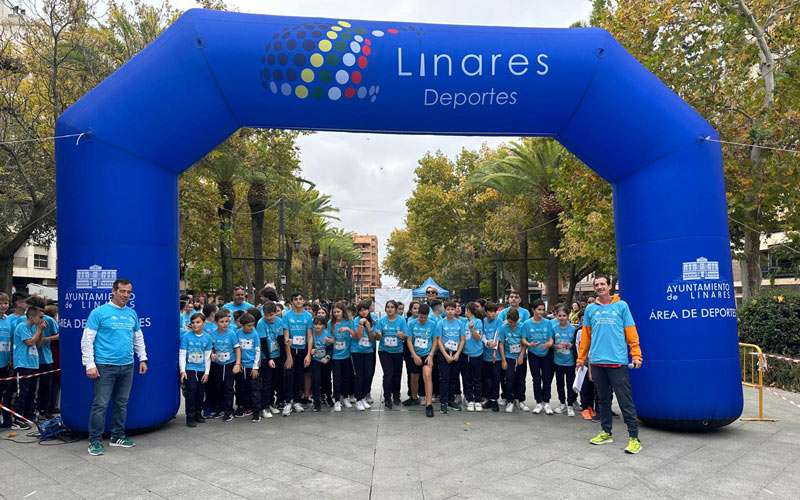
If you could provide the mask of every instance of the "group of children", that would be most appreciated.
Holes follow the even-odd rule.
[[[234,301],[223,306],[205,305],[203,312],[193,312],[189,299],[182,298],[179,367],[186,407],[186,425],[193,427],[211,417],[226,420],[248,415],[254,422],[281,413],[285,416],[311,409],[319,412],[324,403],[336,412],[349,407],[363,412],[374,404],[370,392],[377,359],[382,365],[383,408],[420,405],[424,397],[425,415],[434,417],[433,401],[438,400],[440,411],[530,411],[535,414],[565,413],[574,417],[577,394],[573,388],[579,331],[562,305],[556,307],[552,318],[545,317],[545,306],[540,300],[532,305],[533,315],[519,305],[519,295],[510,295],[510,306],[500,311],[495,303],[469,302],[463,310],[458,302],[433,300],[428,303],[412,302],[404,316],[403,305],[391,300],[385,304],[385,315],[377,319],[370,300],[354,305],[339,301],[329,308],[310,309],[301,294],[293,294],[285,312],[278,302],[268,301],[257,308],[243,301],[244,291],[237,288]],[[581,387],[582,417],[592,419],[595,396],[588,378]],[[526,403],[526,383],[528,367],[532,375],[535,403],[531,409]],[[404,363],[408,376],[408,398],[401,402],[401,377]],[[552,380],[555,376],[559,405],[550,405]]]
[[[0,428],[30,429],[30,423],[38,418],[49,419],[56,410],[56,402],[58,398],[57,379],[52,372],[55,367],[53,349],[54,344],[59,338],[59,331],[56,319],[58,312],[55,304],[48,304],[44,298],[35,295],[29,297],[22,293],[13,294],[14,311],[7,315],[11,302],[7,294],[0,292],[0,404],[5,408],[0,411]],[[23,416],[26,420],[15,420],[9,409],[13,409]]]

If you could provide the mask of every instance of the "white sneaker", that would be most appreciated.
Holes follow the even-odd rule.
[[[497,400],[498,406],[505,406],[507,403],[505,399],[501,398]]]
[[[481,403],[476,402],[475,405],[475,411],[478,412],[482,411],[483,409],[483,404]]]
[[[568,406],[567,409],[567,416],[570,417],[574,417],[575,415],[575,411],[573,407],[572,406]]]
[[[280,409],[279,411],[276,407],[272,406],[270,406],[269,408],[269,412],[272,414],[276,414],[280,413]]]
[[[514,403],[512,402],[508,402],[506,405],[505,412],[510,413],[512,413],[514,409]]]
[[[532,413],[535,414],[539,414],[541,413],[543,409],[543,405],[541,403],[537,403],[535,407],[533,408]]]
[[[266,418],[269,413],[270,417],[271,415],[267,409],[263,409],[262,411],[261,409],[261,416],[264,418]]]
[[[356,409],[360,411],[364,411],[366,408],[364,405],[363,401],[360,400],[356,402],[355,407]]]
[[[530,408],[526,405],[524,401],[522,402],[518,402],[518,408],[522,411],[526,411],[524,412],[530,411]]]
[[[366,399],[362,399],[361,402],[365,409],[370,409],[371,407],[371,402],[367,401]]]
[[[555,412],[553,413],[559,414],[563,413],[567,410],[567,406],[563,403],[561,404],[553,410]]]
[[[304,412],[304,408],[302,404],[297,402],[293,404],[293,408],[295,412],[300,413]]]
[[[544,410],[547,415],[553,415],[553,410],[550,404],[549,403],[545,403],[544,406]]]
[[[351,408],[353,407],[353,403],[350,400],[350,398],[344,398],[343,401],[344,406],[347,408]]]
[[[282,413],[284,417],[286,417],[290,415],[292,411],[292,406],[290,403],[286,403],[283,409],[283,411]]]
[[[475,403],[471,402],[468,402],[466,407],[466,411],[470,412],[474,412],[475,410]]]
[[[370,408],[373,403],[374,405],[374,401],[371,395],[367,395],[367,396],[363,401],[367,404],[366,407],[369,408]]]
[[[342,406],[341,402],[337,401],[334,404],[334,408],[332,409],[336,412],[341,412],[342,408]]]

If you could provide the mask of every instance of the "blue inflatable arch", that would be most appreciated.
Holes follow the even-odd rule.
[[[638,413],[646,423],[676,428],[719,427],[737,419],[742,409],[735,311],[721,148],[700,138],[718,136],[706,121],[626,52],[607,32],[599,29],[534,29],[394,23],[340,19],[310,19],[192,10],[185,13],[154,42],[63,113],[57,124],[57,134],[85,133],[80,141],[64,140],[57,142],[59,289],[61,306],[64,422],[73,429],[85,429],[92,390],[80,362],[79,339],[89,310],[110,297],[110,283],[117,275],[134,281],[134,306],[142,321],[150,357],[150,373],[135,378],[127,424],[132,430],[157,426],[172,418],[180,405],[176,369],[178,326],[178,175],[241,127],[427,134],[545,136],[557,139],[613,186],[620,283],[639,327],[645,363],[632,377]]]

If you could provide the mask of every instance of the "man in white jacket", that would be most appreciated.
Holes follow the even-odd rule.
[[[102,455],[104,451],[102,440],[108,403],[112,401],[112,418],[110,446],[128,448],[135,446],[133,441],[125,436],[125,427],[127,415],[127,406],[133,378],[134,362],[134,351],[139,359],[139,374],[145,374],[147,370],[147,357],[143,334],[141,330],[137,313],[127,305],[132,293],[132,283],[125,279],[118,279],[113,284],[111,301],[94,309],[89,315],[81,340],[82,361],[88,378],[94,381],[94,390],[88,427],[90,444],[88,450],[90,455]]]

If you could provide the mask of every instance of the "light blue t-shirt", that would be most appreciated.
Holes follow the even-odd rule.
[[[318,334],[315,330],[312,335],[313,343],[312,358],[318,361],[322,361],[328,354],[329,347],[325,340],[332,337],[327,328],[323,328]]]
[[[361,337],[357,340],[353,339],[350,346],[351,354],[356,353],[370,353],[374,352],[376,341],[370,341],[368,337],[368,330],[366,326],[363,326]],[[355,333],[359,329],[360,316],[356,316],[354,319],[352,328]],[[375,324],[373,324],[373,331],[375,327]]]
[[[508,323],[503,323],[499,330],[499,339],[503,344],[505,357],[508,359],[512,359],[517,360],[522,349],[521,339],[524,335],[524,330],[519,322],[516,324],[515,328],[512,329]]]
[[[36,345],[27,346],[24,341],[30,339],[35,335],[37,328],[35,325],[29,325],[26,321],[17,322],[13,337],[13,362],[15,368],[21,368],[38,369],[40,363],[39,350]]]
[[[518,323],[521,324],[528,320],[530,317],[530,312],[525,308],[520,305],[517,309],[519,314],[519,318]],[[497,317],[503,322],[507,321],[507,316],[508,312],[513,308],[509,306],[505,308],[499,312]]]
[[[227,303],[222,306],[225,309],[229,310],[232,316],[234,312],[239,311],[246,312],[255,307],[251,304],[245,301],[241,305],[236,305],[232,302]]]
[[[179,312],[179,324],[181,332],[186,332],[190,331],[189,324],[192,316],[196,312],[192,311],[190,312]]]
[[[380,351],[390,353],[402,353],[404,341],[397,335],[400,333],[407,336],[407,324],[404,318],[398,315],[394,320],[389,320],[388,316],[382,317],[378,322],[375,329],[383,335],[380,342]]]
[[[25,314],[19,315],[13,313],[7,316],[9,320],[12,333],[12,337],[15,330],[15,329],[19,322],[26,321],[26,319]]]
[[[218,329],[210,335],[215,356],[214,364],[226,365],[236,362],[235,348],[239,347],[239,341],[238,334],[230,327],[223,332]]]
[[[289,342],[292,349],[302,350],[306,349],[308,330],[313,329],[313,316],[307,311],[303,311],[297,314],[294,310],[288,309],[284,314],[283,319],[284,327],[289,333]]]
[[[212,351],[212,340],[208,333],[202,332],[199,336],[192,331],[184,333],[181,337],[180,349],[185,351],[186,371],[190,371],[205,372],[205,351]]]
[[[109,302],[94,309],[90,314],[87,321],[86,327],[97,332],[94,342],[94,355],[96,365],[105,364],[119,366],[133,364],[133,343],[134,333],[140,330],[138,315],[133,309],[127,306],[121,308]]]
[[[268,346],[270,359],[275,359],[280,357],[280,345],[278,341],[278,338],[283,336],[283,331],[285,328],[282,318],[276,315],[271,323],[265,318],[260,319],[256,327],[259,337],[266,340]],[[266,356],[266,352],[261,354]]]
[[[346,359],[350,358],[350,348],[352,339],[350,330],[353,325],[351,320],[342,320],[333,325],[332,325],[330,320],[328,323],[328,328],[332,333],[334,340],[333,359],[338,360]]]
[[[437,324],[437,336],[440,336],[445,349],[449,351],[456,351],[462,337],[465,337],[465,330],[464,323],[457,318],[450,320],[445,318]]]
[[[210,335],[217,331],[218,327],[215,321],[206,321],[203,328],[204,332]],[[186,331],[190,331],[187,327]],[[231,328],[230,326],[229,329]]]
[[[573,348],[576,330],[574,326],[568,323],[566,327],[562,327],[557,323],[553,327],[554,349],[554,364],[561,366],[575,366],[575,357]],[[557,345],[565,342],[569,346],[558,348]]]
[[[588,357],[591,364],[628,364],[628,348],[624,328],[635,325],[629,307],[625,301],[621,300],[607,305],[602,305],[596,302],[588,305],[584,314],[584,325],[591,327],[591,343]]]
[[[526,340],[530,343],[536,343],[539,345],[528,347],[528,352],[538,357],[544,357],[548,355],[549,347],[543,347],[553,336],[553,324],[551,320],[543,318],[538,322],[531,318],[522,325],[524,330]]]
[[[241,353],[241,359],[242,367],[258,369],[260,362],[260,340],[259,335],[254,328],[249,334],[242,329],[237,330],[237,331]],[[256,358],[258,356],[258,361]]]
[[[12,321],[8,316],[4,316],[0,321],[0,368],[5,368],[8,366],[11,359],[11,355],[13,332],[11,327]]]
[[[492,341],[499,341],[499,329],[503,322],[496,316],[494,320],[491,320],[487,317],[483,319],[483,328],[482,343],[484,344],[483,357],[484,361],[492,362],[498,347],[493,348],[486,347],[487,342]],[[498,356],[496,360],[500,360]]]
[[[53,364],[54,361],[51,346],[51,341],[45,339],[45,340],[40,347],[40,364]],[[43,315],[43,320],[46,322],[47,326],[43,332],[43,337],[47,338],[59,334],[59,328],[55,319],[47,315]]]
[[[428,318],[425,323],[421,323],[415,318],[409,321],[407,325],[408,334],[411,338],[412,344],[417,355],[421,357],[428,356],[433,348],[434,340],[438,336],[436,324]]]
[[[463,351],[466,355],[472,358],[481,356],[483,352],[483,345],[482,341],[483,333],[483,323],[480,319],[473,317],[473,327],[479,333],[479,338],[475,339],[469,327],[469,319],[465,318],[464,324],[466,339]]]

